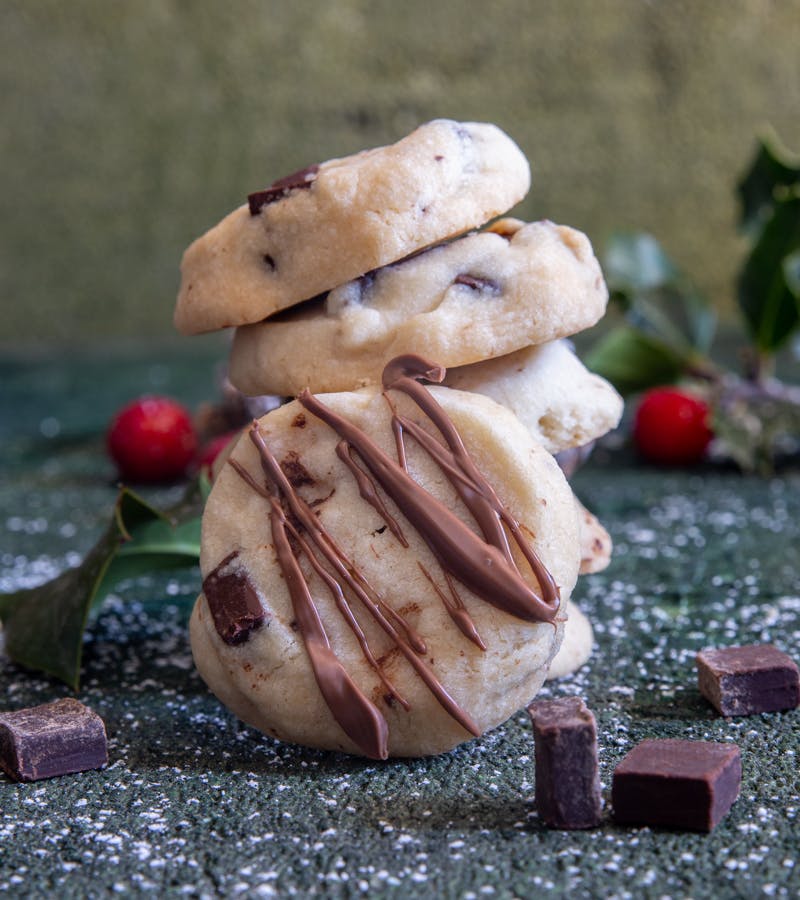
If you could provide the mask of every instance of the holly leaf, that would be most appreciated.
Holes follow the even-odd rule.
[[[761,353],[771,353],[780,348],[800,325],[800,303],[798,291],[797,255],[800,251],[800,185],[775,202],[772,215],[763,227],[740,274],[737,294],[739,304],[752,339]]]
[[[668,345],[674,353],[684,356],[692,352],[705,353],[711,345],[716,325],[716,317],[708,301],[688,280],[666,254],[657,240],[647,233],[617,233],[610,238],[604,258],[603,266],[612,299],[621,304],[628,322],[638,329],[654,337],[658,342]]]
[[[90,610],[101,602],[113,587],[121,581],[161,569],[196,564],[199,556],[200,509],[206,490],[202,484],[192,487],[175,509],[181,520],[158,510],[128,488],[120,489],[109,525],[81,563],[40,586],[0,596],[0,618],[3,624],[6,654],[17,663],[60,679],[74,689],[78,690],[84,633]]]
[[[743,232],[755,240],[759,233],[771,216],[777,195],[784,189],[800,183],[800,158],[793,155],[779,144],[777,137],[772,133],[761,138],[756,152],[750,167],[737,185],[737,190],[741,204],[740,225]]]
[[[792,253],[783,260],[783,271],[784,279],[789,290],[796,298],[800,299],[800,250]]]
[[[610,292],[628,296],[654,289],[670,283],[677,277],[677,269],[654,237],[644,232],[625,233],[619,232],[612,235],[609,240],[604,259],[604,271]]]
[[[585,356],[584,361],[588,368],[610,381],[623,394],[634,393],[657,385],[675,382],[689,365],[689,358],[656,338],[628,325],[623,325],[613,330],[602,339]]]

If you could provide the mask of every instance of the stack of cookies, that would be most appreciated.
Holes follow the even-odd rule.
[[[566,226],[500,217],[526,195],[530,182],[529,163],[511,139],[493,125],[435,120],[395,144],[308,167],[257,192],[185,251],[175,322],[186,335],[235,326],[229,378],[244,394],[298,397],[266,415],[241,437],[216,480],[204,515],[201,561],[204,587],[191,620],[192,645],[199,670],[215,693],[245,721],[281,739],[375,757],[437,753],[492,728],[529,703],[547,675],[563,674],[587,659],[592,628],[568,600],[579,572],[596,571],[607,563],[611,543],[597,520],[577,503],[553,455],[589,443],[617,425],[623,405],[612,387],[585,369],[563,339],[595,324],[605,311],[608,291],[587,237]]]

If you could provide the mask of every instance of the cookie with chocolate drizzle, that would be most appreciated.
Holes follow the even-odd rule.
[[[581,563],[573,494],[556,464],[510,412],[488,398],[439,386],[445,371],[416,356],[403,356],[385,366],[382,388],[317,396],[307,392],[258,421],[243,435],[217,478],[204,514],[201,564],[204,585],[191,619],[192,646],[198,670],[217,696],[246,722],[281,740],[379,758],[440,753],[503,722],[535,696],[561,640],[564,607]]]

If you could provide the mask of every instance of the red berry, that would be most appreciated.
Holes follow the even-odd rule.
[[[182,405],[167,397],[149,396],[135,400],[124,407],[112,421],[107,436],[107,448],[123,480],[135,482],[160,482],[174,480],[183,476],[196,451],[197,441],[190,414]]]
[[[220,454],[239,433],[238,431],[232,431],[217,436],[208,441],[201,449],[196,460],[197,467],[201,470],[206,470],[211,476],[211,470],[215,461]]]
[[[708,424],[708,405],[698,398],[675,388],[656,388],[644,393],[635,415],[634,426],[634,440],[641,454],[650,461],[666,465],[690,465],[698,462],[702,459],[713,436]]]

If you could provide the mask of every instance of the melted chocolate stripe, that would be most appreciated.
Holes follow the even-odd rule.
[[[432,368],[427,362],[416,356],[398,357],[384,369],[383,379],[385,389],[395,389],[407,394],[437,427],[451,451],[448,459],[440,444],[415,423],[401,419],[401,425],[407,428],[443,468],[450,461],[445,473],[475,518],[487,541],[502,551],[510,565],[516,568],[506,537],[497,516],[502,505],[494,490],[475,465],[468,453],[455,426],[433,397],[412,375],[439,381],[443,379],[444,369],[435,370],[436,379],[428,378]],[[398,370],[397,363],[405,363],[406,369]],[[468,482],[466,491],[464,481]],[[453,480],[453,473],[458,480]]]
[[[304,527],[327,560],[374,615],[380,615],[379,623],[383,627],[392,629],[390,636],[396,637],[395,629],[386,619],[386,616],[405,632],[407,641],[414,653],[425,654],[427,650],[424,640],[393,608],[385,603],[378,592],[374,590],[363,575],[338,546],[332,537],[321,525],[313,510],[294,489],[266,445],[258,429],[258,424],[254,422],[249,435],[260,452],[263,471],[278,487],[287,501],[291,510]],[[371,609],[374,605],[376,612]]]
[[[410,478],[406,471],[391,459],[361,430],[326,406],[306,390],[297,398],[303,406],[334,429],[342,437],[353,445],[382,488],[403,512],[425,541],[442,566],[459,581],[487,602],[525,621],[551,621],[557,612],[558,600],[552,609],[534,593],[514,567],[509,565],[505,555],[496,546],[487,543],[441,503]]]
[[[506,536],[500,524],[501,520],[506,524],[539,583],[541,598],[535,595],[538,605],[548,611],[541,619],[552,622],[560,604],[560,592],[552,576],[520,531],[519,525],[499,499],[495,491],[475,465],[454,425],[435,399],[415,378],[423,377],[431,381],[442,382],[446,370],[414,355],[405,355],[392,360],[384,369],[383,378],[384,388],[400,390],[410,396],[440,431],[453,455],[453,459],[477,489],[477,494],[471,489],[465,490],[462,479],[449,477],[447,466],[443,470],[474,516],[488,541],[500,549],[514,570],[519,572],[511,556]],[[432,454],[440,466],[444,456],[436,449]],[[417,428],[418,433],[428,434]],[[432,452],[428,443],[428,452]]]
[[[360,496],[375,509],[397,539],[403,547],[408,548],[409,544],[396,520],[389,512],[376,490],[374,482],[369,477],[357,464],[352,456],[352,448],[348,442],[342,441],[337,444],[336,453],[352,473],[358,485]]]
[[[287,520],[286,526],[305,553],[311,565],[329,589],[337,606],[354,634],[369,664],[376,672],[389,693],[406,709],[410,709],[410,704],[397,690],[386,676],[371,650],[365,636],[348,603],[338,582],[324,569],[310,545]],[[257,483],[247,470],[235,459],[229,458],[228,462],[247,484],[270,502],[274,495]]]
[[[408,431],[438,464],[478,523],[480,529],[486,541],[499,549],[504,555],[508,564],[518,571],[509,547],[505,533],[501,527],[497,514],[491,504],[487,504],[479,486],[460,468],[456,457],[414,421],[399,415],[397,417],[402,431]]]
[[[465,607],[462,600],[454,589],[449,577],[445,571],[445,576],[454,599],[449,598],[446,593],[442,590],[422,563],[418,560],[418,566],[431,585],[443,604],[450,617],[462,633],[480,649],[485,651],[486,647],[477,630],[473,621]]]
[[[501,520],[507,526],[538,582],[545,605],[558,607],[560,591],[551,574],[542,563],[535,551],[522,534],[518,523],[508,512],[489,485],[490,494],[497,506],[485,497],[465,473],[458,468],[454,456],[450,454],[430,435],[415,422],[399,417],[402,426],[427,450],[440,466],[478,522],[488,542],[493,544],[504,553],[509,563],[519,573],[519,569],[513,559],[505,533],[500,525]]]
[[[452,596],[453,601],[442,591],[423,564],[418,561],[418,565],[443,603],[448,613],[461,632],[481,650],[486,650],[486,646],[481,638],[458,593],[447,570],[443,568],[443,573]],[[336,445],[337,454],[345,463],[357,479],[361,496],[374,507],[390,526],[393,522],[398,530],[391,528],[405,548],[409,546],[399,527],[389,513],[379,495],[375,481],[356,464],[352,457],[352,448],[345,440]],[[399,458],[405,463],[405,447],[402,436],[402,427],[395,430]],[[400,420],[390,399],[384,395],[393,413],[393,425]],[[462,474],[454,470],[454,474]],[[407,473],[407,468],[402,466]]]
[[[362,585],[368,585],[365,579],[341,551],[313,513],[298,495],[286,478],[258,430],[258,423],[254,421],[250,431],[251,439],[259,451],[263,470],[267,476],[283,495],[317,547],[362,602],[385,632],[390,636],[440,704],[459,724],[475,736],[479,736],[480,730],[471,718],[450,695],[411,645],[387,618],[381,608],[369,595]],[[404,629],[410,638],[414,633],[405,622]],[[380,601],[383,606],[397,618],[396,613]],[[426,652],[423,644],[421,652]]]
[[[334,717],[344,731],[367,756],[374,759],[386,759],[388,755],[388,726],[384,717],[352,680],[331,648],[324,628],[302,572],[287,538],[287,521],[277,498],[272,497],[270,517],[273,541],[292,601],[293,608],[319,688]]]
[[[410,709],[410,705],[388,678],[370,648],[366,636],[354,615],[350,606],[345,597],[341,586],[328,572],[319,561],[314,551],[307,541],[287,522],[287,527],[304,552],[315,571],[327,586],[340,612],[353,632],[367,661],[379,677],[390,695],[396,699],[406,710]]]
[[[398,459],[398,463],[405,472],[409,472],[408,471],[405,447],[402,435],[402,427],[396,414],[396,410],[392,402],[386,393],[383,394],[392,412],[392,417],[391,421]]]
[[[267,500],[270,500],[274,494],[268,491],[256,482],[254,478],[250,474],[237,460],[230,458],[227,461],[242,479],[254,490]]]

